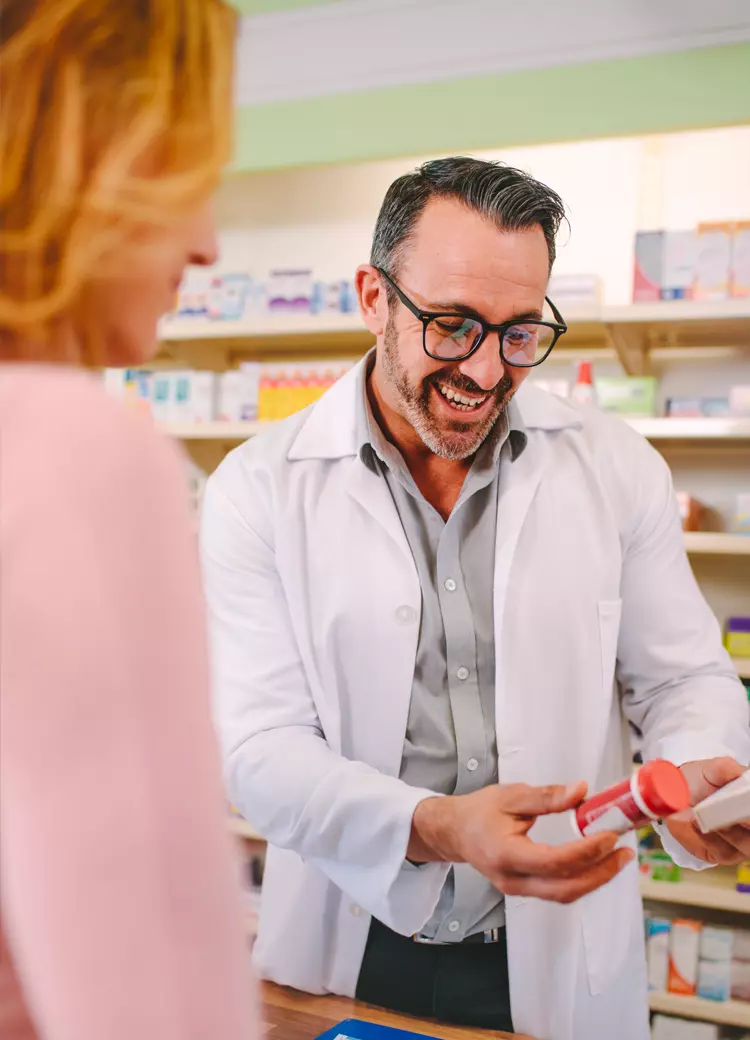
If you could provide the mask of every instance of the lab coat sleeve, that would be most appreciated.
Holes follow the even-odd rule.
[[[665,758],[679,765],[689,761],[729,755],[746,765],[750,762],[750,733],[747,697],[721,641],[719,624],[702,596],[685,553],[683,535],[670,473],[664,461],[645,441],[631,440],[634,496],[630,530],[625,533],[621,591],[622,616],[618,646],[617,676],[623,695],[624,710],[643,735],[643,759]],[[662,827],[660,831],[666,850],[682,865],[700,869],[708,865],[689,855]]]
[[[444,864],[427,864],[421,870],[408,869],[405,860],[415,806],[434,792],[410,786],[363,763],[343,758],[328,745],[319,719],[293,631],[285,593],[275,563],[272,522],[264,508],[264,488],[258,480],[243,498],[244,516],[224,488],[234,460],[230,460],[208,483],[203,512],[202,550],[214,656],[215,713],[223,754],[227,787],[233,803],[271,843],[294,852],[327,875],[349,897],[388,926],[407,935],[419,931],[433,913],[450,867]]]

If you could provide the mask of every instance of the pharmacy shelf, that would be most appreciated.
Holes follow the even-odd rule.
[[[738,298],[722,300],[679,300],[629,304],[622,306],[610,306],[602,308],[601,315],[603,321],[610,323],[641,323],[660,324],[714,322],[724,323],[737,321],[744,322],[750,321],[750,298]],[[743,331],[746,336],[749,328],[745,324]]]
[[[229,828],[232,833],[244,839],[252,841],[263,842],[266,840],[246,821],[238,816],[230,816],[229,821]]]
[[[750,419],[690,419],[650,418],[627,420],[629,424],[649,440],[667,440],[750,441]],[[175,438],[186,440],[208,440],[241,441],[253,436],[271,424],[264,422],[231,422],[214,421],[201,423],[168,423],[163,425],[164,431]]]
[[[213,350],[230,354],[271,358],[295,355],[316,355],[361,356],[374,342],[374,337],[365,327],[359,314],[329,314],[316,316],[307,314],[272,315],[262,318],[214,321],[206,319],[163,319],[159,327],[159,340],[163,345],[196,343],[213,344]]]
[[[750,894],[738,892],[735,887],[736,872],[716,868],[700,872],[683,871],[683,879],[679,882],[655,881],[651,878],[641,877],[640,888],[643,899],[663,903],[690,906],[736,913],[750,914]]]
[[[750,418],[668,418],[635,418],[626,420],[632,427],[648,439],[653,441],[670,440],[711,441],[750,441]]]
[[[734,657],[732,660],[735,668],[740,678],[746,679],[750,679],[750,658],[746,657]]]
[[[615,349],[628,374],[643,374],[647,366],[647,355],[651,350],[739,346],[750,347],[750,299],[721,301],[673,301],[651,304],[634,304],[622,307],[604,307],[593,304],[573,304],[563,307],[569,329],[559,348],[566,353],[591,348]],[[288,356],[294,353],[361,354],[373,344],[373,337],[365,328],[359,314],[282,314],[243,319],[239,321],[165,318],[160,324],[159,339],[164,344],[214,343],[218,352],[223,347],[225,355]]]
[[[686,551],[691,554],[750,556],[750,536],[739,535],[727,533],[703,532],[686,532],[684,538]]]
[[[161,424],[161,429],[171,437],[187,441],[197,441],[212,440],[226,442],[241,442],[255,435],[272,424],[268,423],[212,421],[200,423],[167,423]]]
[[[683,996],[668,993],[652,992],[649,996],[651,1011],[664,1013],[726,1025],[745,1027],[750,1026],[750,1003],[730,1000],[723,1002],[708,1000],[699,997]]]

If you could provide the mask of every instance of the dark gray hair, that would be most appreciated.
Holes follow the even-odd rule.
[[[375,225],[370,263],[394,276],[398,273],[404,250],[413,234],[417,222],[428,202],[434,198],[453,198],[491,221],[502,231],[524,230],[539,225],[544,233],[549,252],[550,270],[556,255],[556,235],[562,222],[566,219],[564,203],[556,192],[524,172],[500,162],[493,162],[465,157],[449,157],[428,162],[393,182],[387,192]]]

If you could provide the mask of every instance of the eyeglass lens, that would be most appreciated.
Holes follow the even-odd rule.
[[[448,360],[459,358],[471,351],[482,336],[482,325],[473,318],[458,316],[443,316],[431,320],[425,327],[425,345],[429,353],[441,359]],[[502,344],[503,356],[509,364],[524,367],[532,365],[546,356],[554,340],[554,330],[546,325],[530,322],[512,326],[504,332]]]

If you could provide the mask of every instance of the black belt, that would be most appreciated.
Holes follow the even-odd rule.
[[[418,934],[412,936],[413,941],[421,944],[447,946],[455,945],[478,944],[491,944],[501,942],[504,938],[504,928],[493,928],[467,936],[462,940],[455,943],[440,941]]]

